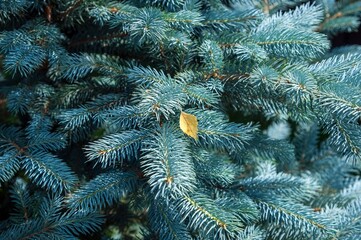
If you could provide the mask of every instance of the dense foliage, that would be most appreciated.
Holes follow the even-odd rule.
[[[289,1],[285,0],[131,0],[125,1],[91,0],[6,0],[0,2],[0,107],[1,111],[0,140],[0,239],[241,239],[361,239],[361,46],[347,46],[331,49],[330,39],[339,33],[358,30],[361,2],[350,0]]]

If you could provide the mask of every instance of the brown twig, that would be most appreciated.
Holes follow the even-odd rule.
[[[325,21],[324,21],[319,25],[315,31],[319,32],[322,31],[323,28],[325,24],[331,20],[338,18],[343,16],[343,13],[342,12],[338,12],[336,13],[330,17],[326,18]]]
[[[60,16],[60,20],[63,21],[67,16],[68,18],[69,14],[73,12],[83,1],[84,0],[79,0],[77,1],[71,6],[65,10],[66,11],[61,12]]]

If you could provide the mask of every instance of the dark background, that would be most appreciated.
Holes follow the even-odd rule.
[[[346,33],[339,34],[331,39],[332,41],[332,47],[337,47],[347,45],[353,45],[358,44],[356,45],[361,45],[361,26],[358,30],[358,32]]]

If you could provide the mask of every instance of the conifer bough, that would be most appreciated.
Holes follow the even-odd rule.
[[[356,31],[360,24],[361,2],[352,0],[337,1],[225,0],[202,0],[54,1],[9,0],[0,2],[0,213],[0,239],[160,239],[164,240],[187,239],[221,239],[342,240],[361,239],[361,124],[361,47],[354,45],[331,48],[330,38],[340,33]]]

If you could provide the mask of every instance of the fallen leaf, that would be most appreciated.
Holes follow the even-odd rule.
[[[197,117],[191,114],[186,113],[182,111],[181,112],[179,120],[181,130],[186,134],[196,140],[198,140],[198,124]]]

